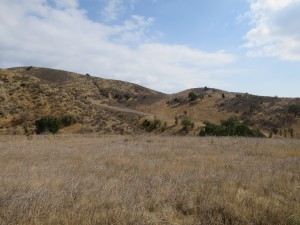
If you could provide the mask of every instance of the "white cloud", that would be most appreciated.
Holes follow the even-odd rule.
[[[235,57],[223,51],[211,53],[205,52],[182,45],[170,45],[152,42],[147,32],[147,28],[154,22],[154,18],[146,18],[139,16],[133,16],[128,20],[119,25],[111,26],[89,20],[85,11],[78,8],[77,1],[65,0],[63,5],[51,5],[45,0],[0,0],[0,66],[5,67],[30,65],[48,67],[68,70],[81,73],[88,73],[99,76],[135,82],[160,91],[172,92],[191,87],[208,85],[213,87],[215,83],[213,78],[223,66],[235,61]]]
[[[107,0],[106,5],[103,10],[102,13],[106,21],[116,20],[121,12],[122,11],[124,10],[123,1],[124,0]]]
[[[102,11],[102,14],[104,18],[106,21],[110,21],[117,20],[122,13],[129,7],[132,9],[134,9],[137,2],[137,0],[103,0],[106,2],[105,6]]]
[[[249,15],[251,19],[252,29],[246,34],[245,38],[248,42],[245,46],[248,50],[248,54],[252,56],[269,56],[276,57],[282,60],[293,61],[300,61],[300,31],[299,27],[300,23],[300,0],[252,0],[250,4],[250,10]]]

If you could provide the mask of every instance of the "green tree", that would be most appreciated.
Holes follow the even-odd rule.
[[[243,123],[240,122],[237,118],[238,117],[231,117],[228,119],[223,121],[222,120],[220,125],[217,125],[207,121],[204,122],[205,126],[205,129],[201,130],[199,134],[201,136],[234,136],[255,137],[264,137],[264,135],[258,130],[253,130]]]

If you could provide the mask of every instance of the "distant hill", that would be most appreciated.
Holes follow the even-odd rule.
[[[23,134],[23,126],[27,125],[30,132],[34,132],[36,120],[42,116],[49,115],[61,117],[67,114],[74,115],[77,119],[77,123],[61,129],[59,133],[95,133],[104,134],[108,133],[119,134],[134,134],[147,132],[145,128],[145,119],[151,124],[155,119],[158,123],[152,127],[151,132],[156,134],[197,135],[204,126],[203,121],[209,121],[216,123],[235,115],[242,121],[253,128],[261,129],[267,135],[289,137],[292,129],[294,137],[300,137],[300,119],[288,113],[288,107],[292,104],[299,104],[300,100],[296,98],[286,98],[255,96],[245,93],[233,93],[206,87],[186,90],[179,93],[170,95],[158,92],[132,83],[95,77],[89,74],[83,75],[64,71],[45,68],[27,67],[17,67],[19,68],[0,69],[0,134]],[[187,132],[183,132],[181,121],[185,120],[195,123]],[[191,93],[197,97],[192,98]]]

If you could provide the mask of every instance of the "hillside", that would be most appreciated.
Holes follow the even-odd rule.
[[[236,116],[251,127],[261,129],[267,136],[272,131],[276,131],[277,136],[289,136],[289,130],[293,129],[294,137],[300,137],[300,132],[299,118],[287,113],[288,105],[300,103],[300,99],[256,96],[244,93],[233,93],[211,88],[201,88],[186,90],[177,94],[167,95],[132,83],[95,77],[88,74],[82,75],[65,71],[44,68],[26,67],[0,69],[0,134],[18,134],[23,133],[23,126],[27,125],[30,132],[34,132],[36,120],[45,115],[51,115],[59,117],[69,114],[74,115],[77,121],[74,125],[60,129],[60,133],[102,133],[133,134],[146,132],[142,125],[145,120],[151,121],[158,120],[158,125],[151,132],[158,134],[198,135],[200,130],[204,128],[203,121],[209,121],[217,123],[232,116]],[[181,120],[191,120],[195,125],[186,132],[182,132]],[[189,92],[201,96],[194,100],[189,99]]]

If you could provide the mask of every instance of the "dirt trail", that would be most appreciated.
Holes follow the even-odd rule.
[[[101,107],[114,110],[118,111],[123,112],[133,113],[145,116],[153,115],[148,113],[147,113],[131,109],[127,108],[124,108],[115,106],[103,105],[103,104],[99,106]]]

